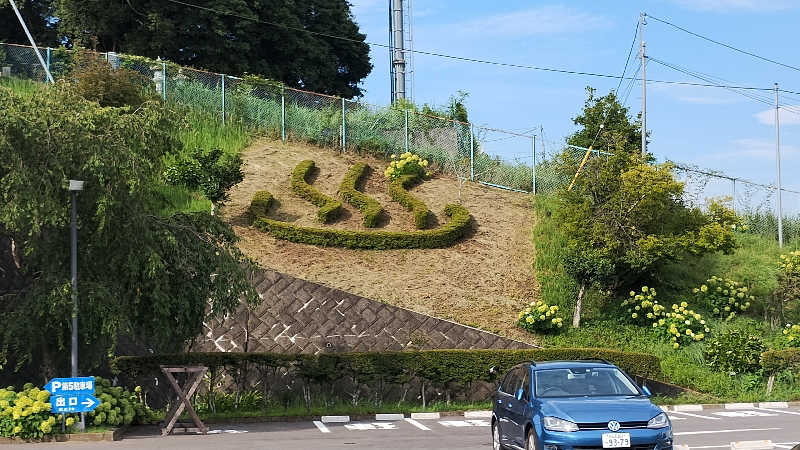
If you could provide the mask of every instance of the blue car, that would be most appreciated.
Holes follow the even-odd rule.
[[[651,394],[646,387],[640,387],[626,374],[616,366],[604,360],[583,360],[579,361],[556,361],[523,363],[512,368],[504,377],[495,395],[491,425],[493,448],[497,450],[509,448],[531,450],[586,450],[605,449],[672,450],[673,438],[671,423],[667,415],[649,400]]]

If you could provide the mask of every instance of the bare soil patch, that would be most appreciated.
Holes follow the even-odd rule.
[[[537,285],[532,266],[534,250],[531,235],[534,215],[529,195],[487,187],[474,183],[465,183],[462,193],[462,203],[474,217],[474,231],[451,248],[414,250],[354,250],[338,248],[325,248],[279,240],[251,226],[245,212],[254,193],[265,188],[277,198],[279,204],[270,211],[270,217],[308,226],[363,230],[361,213],[344,202],[345,214],[333,224],[323,225],[316,221],[316,207],[292,193],[289,180],[292,169],[302,160],[313,159],[319,169],[311,184],[328,195],[336,197],[342,179],[352,163],[364,161],[373,169],[363,190],[382,204],[387,214],[379,229],[412,231],[413,216],[400,205],[390,200],[387,183],[383,175],[386,165],[384,161],[347,154],[294,142],[259,141],[241,154],[246,163],[244,181],[231,190],[231,201],[221,211],[236,230],[243,251],[263,266],[298,277],[419,312],[473,326],[534,344],[535,338],[514,325],[518,311],[537,296]],[[458,202],[458,182],[453,178],[438,176],[410,190],[427,204],[440,223],[447,220],[442,213],[444,205]]]

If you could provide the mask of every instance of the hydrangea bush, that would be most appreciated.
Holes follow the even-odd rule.
[[[734,375],[741,373],[752,373],[761,370],[760,358],[766,347],[760,337],[741,330],[732,329],[723,333],[711,341],[705,353],[706,363],[714,369]]]
[[[730,320],[736,316],[737,312],[745,312],[751,305],[751,301],[754,301],[754,296],[749,294],[749,289],[741,283],[733,280],[713,276],[704,284],[692,290],[696,298],[700,303],[708,305],[709,310],[716,316]]]
[[[652,324],[656,319],[662,315],[665,308],[662,304],[661,306],[656,299],[656,290],[643,286],[640,294],[635,291],[631,291],[628,298],[622,302],[622,307],[627,309],[627,313],[631,322],[635,324],[646,326]]]
[[[25,439],[39,439],[52,433],[55,427],[60,430],[60,425],[56,427],[56,416],[50,413],[49,392],[38,388],[29,383],[24,386],[23,390],[16,392],[14,387],[10,386],[4,389],[0,389],[0,436]],[[74,423],[74,419],[70,417],[66,422],[67,427],[71,427]]]
[[[782,343],[784,347],[800,347],[800,324],[787,324],[783,331],[783,341]]]
[[[518,325],[529,332],[550,333],[559,331],[563,326],[563,319],[560,315],[560,308],[555,305],[551,306],[542,301],[535,301],[528,304],[530,305],[518,314]]]
[[[140,396],[141,388],[137,387],[131,392],[120,387],[113,387],[110,381],[100,377],[96,377],[95,390],[95,396],[102,402],[96,409],[88,414],[88,421],[93,425],[106,425],[113,426],[128,425],[132,423],[147,423],[152,417],[152,412],[144,404]]]
[[[394,180],[404,175],[417,175],[421,177],[430,174],[425,172],[430,162],[416,155],[409,152],[406,152],[398,156],[392,153],[391,157],[392,161],[383,174],[390,180]]]
[[[672,347],[676,349],[683,345],[703,340],[710,329],[701,315],[690,308],[686,301],[672,305],[670,311],[656,300],[657,292],[653,289],[645,286],[641,288],[641,292],[631,291],[628,298],[623,301],[621,305],[626,309],[628,321],[641,326],[651,326],[656,333],[672,343]]]

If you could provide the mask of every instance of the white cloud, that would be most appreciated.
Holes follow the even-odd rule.
[[[781,126],[786,125],[800,125],[800,112],[789,111],[781,108],[779,118]],[[770,109],[758,113],[754,115],[761,124],[773,126],[775,125],[775,109]]]
[[[486,36],[519,38],[542,34],[569,33],[575,33],[602,28],[606,28],[612,25],[611,20],[606,17],[560,5],[545,6],[491,15],[459,23],[449,24],[437,27],[436,34],[455,34],[461,36]]]
[[[731,11],[740,10],[758,12],[776,11],[790,9],[798,5],[792,0],[673,0],[677,3],[686,8],[695,10],[706,11]]]

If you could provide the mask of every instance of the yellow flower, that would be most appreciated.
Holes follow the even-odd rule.
[[[675,349],[679,348],[680,344],[678,342],[674,342],[676,343],[673,343],[673,348]]]
[[[528,324],[532,324],[534,321],[534,320],[533,316],[527,316],[526,321]]]
[[[546,318],[546,316],[544,315],[540,315],[540,320],[545,320]]]

